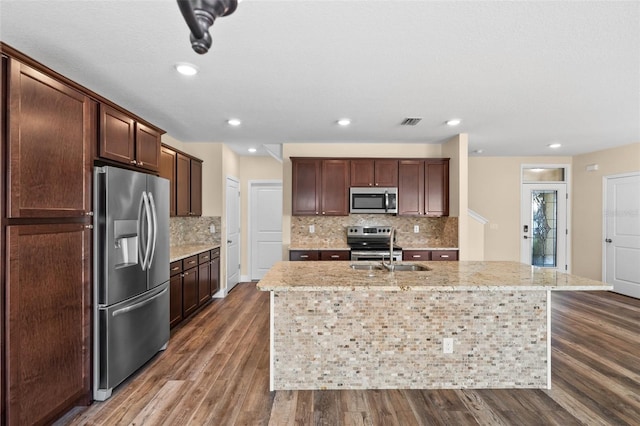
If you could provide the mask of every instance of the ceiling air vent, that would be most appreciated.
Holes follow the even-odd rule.
[[[405,118],[401,123],[402,126],[414,126],[418,124],[422,119],[423,118]]]

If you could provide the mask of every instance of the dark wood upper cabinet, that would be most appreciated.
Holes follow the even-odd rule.
[[[190,161],[191,172],[190,181],[190,213],[194,216],[202,216],[202,162],[192,158]]]
[[[161,133],[150,127],[136,122],[136,157],[137,165],[146,169],[158,172],[160,164]]]
[[[398,207],[398,215],[445,216],[449,215],[449,159],[429,159],[425,160],[399,160]]]
[[[173,150],[165,146],[161,147],[160,159],[159,174],[160,176],[169,180],[170,200],[169,210],[170,212],[170,216],[176,216],[176,161],[177,153]]]
[[[388,159],[351,159],[351,167],[350,186],[355,187],[371,187],[375,186],[384,187],[398,187],[398,160]]]
[[[321,166],[321,161],[316,159],[292,159],[292,215],[316,215],[320,214],[321,209],[320,205],[321,201],[321,184],[322,186],[321,175],[322,171]]]
[[[434,216],[449,216],[449,159],[429,159],[425,161],[425,215]]]
[[[322,160],[322,176],[321,209],[322,215],[345,216],[349,214],[349,192],[350,170],[350,160],[332,160]]]
[[[423,215],[424,209],[424,160],[399,160],[399,167],[398,190],[398,215]]]
[[[90,290],[90,231],[82,224],[21,225],[7,227],[7,284],[6,293],[8,314],[7,318],[6,335],[8,350],[6,364],[7,413],[6,424],[15,425],[46,424],[87,394],[90,387]]]
[[[292,158],[292,215],[349,215],[348,197],[350,177],[350,161],[343,159],[326,159]]]
[[[177,153],[176,164],[176,197],[177,203],[176,212],[177,216],[189,216],[191,211],[190,200],[191,188],[190,190],[191,174],[191,162],[189,157],[180,153]]]
[[[95,111],[96,103],[78,91],[13,58],[8,58],[8,148],[7,217],[12,218],[39,217],[76,217],[86,215],[91,209],[91,163],[93,154],[91,148],[96,140]]]
[[[152,171],[158,171],[160,162],[161,132],[138,122],[127,114],[101,102],[100,109],[99,156],[103,158],[132,166],[143,168]]]

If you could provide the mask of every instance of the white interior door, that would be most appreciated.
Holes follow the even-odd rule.
[[[233,178],[227,177],[226,182],[226,215],[227,249],[226,254],[227,284],[227,292],[231,290],[239,281],[240,273],[240,197],[239,182]]]
[[[640,173],[621,177],[612,177],[606,178],[605,209],[605,247],[603,251],[605,258],[605,268],[603,272],[606,282],[614,286],[614,291],[640,299]]]
[[[521,222],[521,262],[536,266],[564,271],[568,270],[567,249],[567,207],[566,184],[550,183],[524,183],[522,187]]]
[[[282,182],[252,182],[251,186],[250,203],[250,239],[251,243],[250,256],[251,271],[249,276],[253,280],[259,280],[278,261],[282,260]]]

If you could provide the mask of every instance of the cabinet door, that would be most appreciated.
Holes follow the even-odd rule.
[[[332,215],[336,216],[340,215],[347,216],[349,213],[349,200],[350,166],[350,160],[322,160],[322,190],[321,207],[322,215]]]
[[[135,121],[127,115],[105,104],[100,104],[100,128],[99,153],[100,157],[126,164],[135,165]]]
[[[350,260],[350,250],[319,250],[319,260],[326,261]]]
[[[183,290],[182,278],[181,274],[177,274],[170,277],[170,327],[173,327],[179,323],[183,318],[182,314],[183,300],[182,292]]]
[[[292,215],[317,215],[320,213],[321,173],[321,161],[313,159],[292,159]]]
[[[374,185],[375,173],[375,167],[374,160],[366,159],[359,159],[357,160],[351,160],[350,171],[350,186],[355,187],[369,187]]]
[[[289,261],[315,261],[319,260],[319,254],[318,250],[289,250]]]
[[[202,162],[198,160],[192,159],[190,161],[191,172],[190,183],[190,215],[197,216],[202,216]]]
[[[449,212],[449,159],[435,159],[433,160],[425,160],[425,207],[424,214],[432,216],[448,216]]]
[[[177,153],[176,162],[176,216],[188,216],[191,211],[190,201],[191,191],[190,187],[191,175],[191,165],[190,158],[180,153]]]
[[[169,180],[170,199],[169,208],[170,216],[176,216],[176,152],[168,148],[163,146],[161,150],[159,173],[160,176]]]
[[[96,104],[86,96],[34,69],[13,59],[9,59],[8,86],[8,148],[7,216],[11,218],[30,217],[72,217],[83,216],[91,210],[91,177],[92,147],[96,140],[96,127],[95,122]]]
[[[183,317],[185,318],[197,309],[199,300],[198,293],[198,268],[194,267],[184,271],[182,279],[183,291],[182,290],[183,298]]]
[[[424,160],[399,160],[398,195],[398,215],[422,215],[424,210]]]
[[[207,263],[200,264],[198,268],[198,289],[199,305],[203,304],[210,300],[211,290],[211,266],[209,262],[205,262]]]
[[[80,398],[89,398],[90,347],[90,232],[81,224],[13,225],[7,228],[7,313],[6,336],[8,349],[6,366],[7,394],[7,424],[44,424],[73,405]]]
[[[136,122],[135,146],[136,148],[136,155],[135,159],[138,166],[153,171],[158,171],[160,166],[161,133],[152,128]]]
[[[384,187],[398,187],[398,160],[392,160],[375,160],[374,164],[375,168],[375,186]]]
[[[220,264],[219,249],[217,249],[212,251],[211,270],[211,297],[220,290]]]

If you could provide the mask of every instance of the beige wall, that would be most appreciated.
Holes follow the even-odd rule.
[[[520,261],[520,242],[521,164],[571,164],[571,157],[470,157],[468,161],[469,166],[468,173],[469,190],[468,197],[468,207],[475,211],[489,221],[485,228],[485,245],[484,250],[485,260],[503,260]]]
[[[458,238],[459,260],[468,260],[470,255],[469,251],[468,206],[468,134],[459,134],[442,145],[442,156],[446,158],[450,158],[449,183],[450,189],[449,193],[450,209],[449,215],[453,217],[458,217]]]
[[[249,200],[250,196],[249,181],[263,180],[282,181],[283,168],[280,162],[271,157],[261,157],[241,156],[239,159],[239,168],[241,199],[241,275],[250,277],[249,252],[250,244],[248,232],[249,228]]]
[[[574,274],[598,280],[602,279],[603,203],[603,177],[613,175],[640,171],[640,142],[620,147],[577,156],[573,157],[573,169],[572,173],[573,187],[573,194],[571,198],[573,202],[572,226],[574,231],[572,236],[573,250],[572,262]],[[586,166],[592,164],[598,164],[598,171],[585,171]]]

